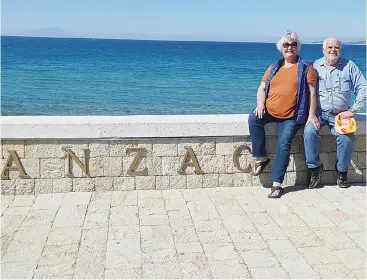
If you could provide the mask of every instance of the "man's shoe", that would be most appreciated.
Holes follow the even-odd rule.
[[[335,168],[337,172],[337,183],[338,187],[343,188],[348,188],[347,183],[347,172],[349,171],[341,172],[337,169],[337,164],[335,164]]]
[[[320,177],[321,173],[322,172],[324,167],[322,163],[319,167],[313,168],[309,168],[308,183],[308,188],[312,189],[316,187],[320,181]]]

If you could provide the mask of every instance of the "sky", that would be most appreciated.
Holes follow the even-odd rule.
[[[119,38],[130,39],[187,40],[216,41],[237,41],[272,42],[282,36],[286,30],[296,31],[304,42],[322,40],[329,36],[337,36],[343,41],[349,41],[366,40],[366,0],[337,0],[329,1],[317,0],[291,1],[267,0],[135,0],[1,0],[1,27],[2,35],[40,35],[62,37]]]

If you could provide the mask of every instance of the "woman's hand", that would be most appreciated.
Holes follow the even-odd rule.
[[[318,130],[320,129],[320,124],[318,118],[314,115],[309,115],[306,125],[306,126],[310,123],[312,123],[317,131]]]
[[[254,113],[258,118],[262,119],[263,115],[264,117],[265,111],[265,106],[262,104],[258,104],[254,111]]]

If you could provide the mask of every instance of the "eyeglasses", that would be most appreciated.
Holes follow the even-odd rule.
[[[284,43],[283,43],[282,47],[287,49],[289,47],[296,48],[298,44],[296,43],[298,42],[286,43],[288,42]]]

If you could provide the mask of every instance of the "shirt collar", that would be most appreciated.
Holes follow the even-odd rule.
[[[336,66],[340,66],[342,64],[340,56],[339,59],[335,66],[336,68]],[[326,63],[325,56],[320,65],[322,66],[326,66]]]

